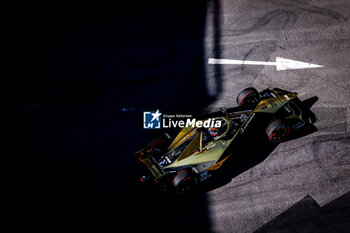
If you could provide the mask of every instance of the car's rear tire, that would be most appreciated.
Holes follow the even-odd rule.
[[[255,105],[259,103],[260,101],[260,97],[259,93],[255,88],[251,87],[245,89],[239,93],[236,99],[236,101],[239,106],[248,105]]]
[[[162,150],[167,147],[167,138],[163,137],[159,137],[153,140],[149,143],[148,144],[146,147],[152,149]]]
[[[195,188],[197,184],[197,179],[194,174],[190,170],[186,169],[179,171],[175,176],[172,183],[175,189],[175,192],[180,195],[188,194],[192,192]]]
[[[148,149],[152,149],[152,157],[157,160],[166,152],[168,147],[170,144],[170,139],[164,136],[162,136],[153,140],[147,144],[146,148]]]
[[[272,121],[267,127],[265,132],[266,132],[268,139],[271,142],[280,142],[287,139],[290,135],[291,131],[291,128],[289,124],[288,124],[284,121],[280,119],[279,119]]]

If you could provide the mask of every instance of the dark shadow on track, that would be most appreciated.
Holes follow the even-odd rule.
[[[313,123],[317,121],[317,119],[314,113],[310,110],[313,105],[317,102],[319,98],[316,96],[315,96],[308,99],[302,101],[302,104],[304,108],[305,116],[306,120],[307,120]]]
[[[350,192],[347,193],[322,207],[320,207],[316,201],[310,196],[307,196],[295,204],[287,210],[254,232],[257,233],[273,233],[271,232],[286,233],[298,232],[309,233],[315,232],[322,233],[344,233],[350,231],[350,224],[349,220],[350,214]]]
[[[208,96],[205,80],[203,42],[207,6],[205,1],[179,1],[170,3],[162,1],[133,1],[129,3],[116,2],[112,4],[94,3],[87,2],[82,5],[77,3],[28,3],[24,6],[18,37],[23,63],[19,65],[27,74],[11,84],[16,91],[14,111],[16,124],[10,137],[16,138],[14,156],[10,156],[13,168],[10,174],[13,205],[8,215],[14,222],[15,231],[22,227],[37,232],[114,232],[122,230],[148,232],[184,230],[209,231],[210,227],[205,194],[185,200],[171,199],[152,189],[139,188],[135,183],[136,161],[134,154],[156,132],[142,129],[142,110],[178,111],[197,114],[217,97]],[[220,38],[215,38],[218,47]]]
[[[220,1],[217,0],[212,2],[213,6],[214,14],[213,18],[214,32],[214,57],[220,60],[221,56],[221,26],[221,6]],[[222,83],[222,73],[221,69],[222,65],[217,64],[214,68],[214,74],[216,85],[215,95],[219,95],[221,94],[223,90]]]

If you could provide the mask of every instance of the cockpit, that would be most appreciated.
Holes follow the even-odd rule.
[[[223,118],[217,118],[216,121],[220,121],[221,122],[221,126],[220,127],[216,127],[204,128],[203,129],[201,132],[201,142],[202,146],[201,147],[203,148],[209,144],[211,142],[213,142],[219,139],[224,136],[228,129],[228,122]]]

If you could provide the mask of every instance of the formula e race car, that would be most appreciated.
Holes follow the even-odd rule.
[[[276,143],[286,140],[298,130],[308,125],[312,124],[309,119],[305,118],[302,103],[297,97],[298,94],[282,90],[277,88],[271,89],[267,89],[259,93],[255,88],[250,87],[239,93],[236,100],[239,106],[227,109],[221,108],[220,111],[208,114],[202,117],[201,120],[214,119],[221,122],[220,127],[216,127],[206,128],[193,125],[183,128],[174,138],[166,133],[162,136],[152,141],[143,149],[135,153],[137,157],[146,168],[148,175],[141,176],[140,180],[143,182],[151,182],[159,184],[163,190],[173,190],[179,194],[183,194],[193,191],[198,184],[204,181],[215,173],[231,155],[239,156],[235,154],[235,147],[243,141],[247,140],[247,134],[256,133],[257,129],[265,133],[267,142]]]

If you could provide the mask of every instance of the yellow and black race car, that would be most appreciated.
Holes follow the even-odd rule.
[[[143,149],[135,153],[137,157],[147,168],[149,175],[140,177],[142,182],[150,181],[160,184],[163,190],[173,189],[176,193],[181,194],[190,192],[194,189],[196,185],[202,182],[212,175],[214,171],[219,169],[222,165],[231,155],[235,154],[235,146],[242,141],[247,140],[246,134],[254,133],[257,130],[265,130],[266,138],[269,142],[277,143],[287,139],[299,129],[312,123],[305,117],[301,101],[297,97],[298,94],[282,90],[277,88],[271,89],[267,89],[259,93],[256,89],[251,87],[244,90],[237,96],[238,107],[226,109],[223,108],[219,111],[203,116],[202,121],[209,119],[215,119],[216,122],[220,121],[220,127],[214,127],[208,128],[192,126],[183,128],[174,138],[170,137],[167,133],[162,137],[156,139],[151,142]]]

